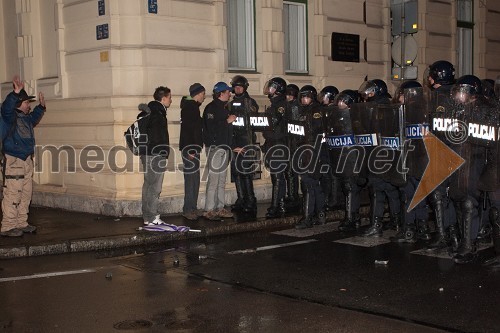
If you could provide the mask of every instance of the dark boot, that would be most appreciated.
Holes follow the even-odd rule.
[[[361,236],[366,237],[381,237],[383,233],[383,224],[382,222],[383,218],[381,217],[377,216],[373,218],[373,221],[371,227]]]
[[[390,238],[391,242],[404,243],[415,243],[417,240],[417,234],[416,230],[415,225],[405,225],[395,236]]]
[[[326,211],[330,211],[332,206],[331,207],[332,197],[332,178],[329,174],[327,177],[323,177],[320,181],[320,185],[324,194],[324,201],[323,210]]]
[[[291,211],[296,212],[300,209],[299,188],[299,180],[297,175],[295,175],[291,172],[287,172],[287,196],[285,200],[287,210]]]
[[[245,199],[243,204],[242,205],[242,210],[246,213],[256,213],[257,209],[257,203],[256,198],[254,193],[253,182],[253,176],[251,175],[247,175],[242,178],[242,179],[244,187]]]
[[[315,219],[314,220],[314,225],[324,225],[326,222],[326,215],[324,211],[320,211],[317,215]]]
[[[390,216],[390,221],[385,227],[384,225],[384,230],[388,230],[389,229],[398,231],[401,229],[402,225],[402,223],[401,214],[394,214]]]
[[[435,191],[431,195],[431,202],[433,206],[437,233],[437,236],[435,240],[427,246],[427,250],[435,250],[435,249],[439,250],[448,247],[449,240],[446,233],[444,225],[444,208],[440,193]]]
[[[495,257],[494,257],[484,262],[485,265],[492,269],[500,269],[500,212],[496,207],[492,207],[489,211],[489,221],[492,227],[492,235],[493,245],[495,252]]]
[[[417,238],[420,240],[428,241],[432,239],[431,238],[429,227],[427,221],[428,220],[417,219],[416,224],[417,222]]]
[[[449,237],[450,241],[449,241],[452,253],[456,253],[459,247],[461,239],[459,230],[457,226],[458,225],[450,225],[448,229]]]
[[[272,195],[271,206],[268,210],[267,215],[266,213],[266,218],[275,218],[284,216],[285,213],[283,200],[280,196],[280,188],[282,180],[278,179],[276,175],[271,174],[272,181],[273,185],[272,190]]]
[[[472,230],[473,210],[474,208],[472,202],[469,200],[467,200],[462,203],[463,236],[462,241],[459,246],[455,255],[453,258],[455,263],[462,264],[470,263],[475,259],[476,255],[476,249],[474,243],[472,239]]]
[[[303,208],[304,212],[303,216],[299,222],[295,225],[295,229],[299,229],[299,230],[303,229],[310,228],[312,227],[314,222],[313,219],[313,214],[311,205],[310,200],[310,194],[307,190],[305,194],[304,193]]]
[[[357,227],[353,216],[352,209],[352,193],[353,192],[349,191],[346,196],[346,200],[345,201],[346,203],[345,216],[344,220],[341,221],[339,225],[338,230],[343,232],[350,231],[355,231],[359,226]]]
[[[236,191],[237,195],[237,199],[233,205],[231,205],[231,209],[237,211],[242,210],[243,206],[244,198],[245,197],[244,188],[241,175],[237,174],[239,175],[236,175],[234,180],[235,182]]]

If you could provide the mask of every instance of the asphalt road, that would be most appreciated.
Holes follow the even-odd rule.
[[[367,240],[336,232],[334,223],[303,231],[287,230],[250,233],[197,241],[187,241],[164,248],[64,255],[6,260],[0,261],[0,331],[5,332],[177,332],[428,332],[449,331],[472,332],[499,332],[498,308],[500,272],[491,271],[478,264],[457,267],[444,253],[419,253],[422,244],[400,245],[388,243],[387,239]],[[491,256],[491,248],[481,252],[482,257]]]

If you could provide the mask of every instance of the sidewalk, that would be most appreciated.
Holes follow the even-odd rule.
[[[193,229],[201,230],[201,232],[173,233],[140,231],[136,229],[144,224],[141,217],[126,217],[118,218],[99,215],[59,210],[50,208],[34,207],[30,208],[29,223],[38,227],[36,234],[25,234],[21,237],[0,237],[0,259],[21,257],[89,251],[158,244],[164,244],[176,240],[196,238],[273,228],[286,227],[292,227],[301,217],[295,216],[273,219],[264,219],[268,203],[263,203],[258,205],[257,219],[242,219],[237,216],[223,221],[211,221],[201,218],[197,221],[189,221],[178,215],[161,215],[167,223],[188,226]],[[327,220],[331,221],[343,218],[343,211],[335,211],[327,213]]]

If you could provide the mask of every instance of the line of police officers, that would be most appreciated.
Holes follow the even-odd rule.
[[[493,80],[482,80],[472,75],[465,75],[456,80],[453,65],[446,61],[437,61],[430,66],[424,75],[424,87],[415,80],[401,82],[392,100],[384,81],[377,79],[365,81],[358,90],[345,90],[341,92],[334,86],[326,86],[319,93],[311,84],[299,88],[279,77],[271,78],[262,90],[271,103],[264,113],[258,113],[258,104],[247,94],[248,80],[239,74],[231,82],[236,96],[228,105],[230,112],[238,117],[233,126],[233,157],[231,167],[232,177],[236,185],[238,198],[232,209],[255,215],[256,203],[253,184],[256,162],[259,158],[255,132],[262,132],[265,142],[262,147],[265,166],[270,172],[272,183],[272,200],[265,217],[272,218],[302,212],[302,217],[295,227],[299,229],[309,228],[316,224],[325,224],[325,211],[342,207],[346,213],[338,228],[340,232],[355,233],[361,228],[360,207],[362,189],[368,188],[370,199],[370,226],[360,233],[365,237],[381,237],[384,230],[393,229],[398,231],[391,241],[402,243],[413,243],[419,240],[427,241],[426,248],[430,251],[448,250],[456,263],[468,263],[477,259],[477,243],[493,241],[496,254],[500,255],[500,213],[499,166],[497,162],[500,151],[498,143],[500,123],[499,118],[498,88]],[[428,165],[428,159],[423,137],[430,131],[466,162],[413,209],[407,209]],[[429,211],[432,207],[435,235],[432,240],[428,219]],[[493,267],[500,267],[500,260],[493,258],[486,263]],[[386,198],[389,210],[388,222],[384,217]],[[443,170],[426,170],[437,175]],[[301,201],[299,197],[299,186],[303,196]]]

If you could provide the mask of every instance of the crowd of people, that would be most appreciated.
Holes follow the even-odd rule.
[[[456,263],[469,263],[476,259],[478,242],[493,242],[500,251],[497,148],[499,122],[498,101],[493,80],[481,80],[472,74],[456,78],[453,65],[447,61],[437,61],[427,69],[423,83],[413,80],[402,81],[392,97],[384,80],[376,79],[363,82],[359,88],[340,91],[335,86],[326,86],[319,91],[311,85],[299,87],[277,76],[269,80],[262,91],[271,104],[259,113],[259,106],[248,93],[248,79],[237,74],[229,85],[219,81],[213,88],[213,101],[207,105],[200,118],[202,99],[196,97],[196,93],[206,92],[198,83],[193,85],[181,104],[181,151],[192,160],[184,159],[185,177],[191,177],[193,168],[198,170],[201,147],[205,147],[209,171],[204,210],[197,209],[195,199],[199,190],[199,172],[190,183],[186,180],[186,199],[182,216],[194,221],[202,216],[212,221],[230,217],[235,213],[256,215],[256,199],[253,186],[254,174],[261,155],[271,177],[272,195],[266,218],[282,217],[288,214],[303,214],[295,228],[303,229],[326,223],[326,211],[338,208],[345,210],[345,217],[339,224],[338,231],[369,237],[380,237],[389,228],[397,231],[390,241],[401,243],[425,242],[428,251],[438,251],[447,248]],[[446,179],[425,198],[409,209],[411,200],[429,163],[423,137],[430,132],[466,161],[458,171]],[[237,198],[230,210],[224,207],[226,168],[230,169],[231,178],[235,183]],[[360,213],[361,193],[366,189],[370,198],[370,226],[362,226]],[[257,132],[266,140],[260,146],[257,142]],[[190,99],[198,100],[188,108],[186,102]],[[185,152],[185,146],[192,146],[192,154]]]
[[[343,208],[345,215],[337,230],[344,233],[359,234],[364,237],[380,237],[388,229],[398,230],[391,240],[400,243],[425,242],[429,252],[447,248],[456,263],[469,263],[476,259],[478,242],[493,242],[496,252],[500,254],[500,201],[498,156],[500,152],[498,87],[494,81],[467,75],[457,78],[451,62],[440,60],[429,66],[422,83],[415,80],[402,81],[392,97],[384,80],[376,79],[364,81],[359,88],[340,91],[334,86],[325,86],[318,92],[314,86],[288,84],[282,77],[274,77],[265,84],[263,91],[271,104],[259,113],[259,105],[248,93],[249,81],[242,75],[235,75],[229,83],[217,82],[212,89],[213,100],[201,111],[207,90],[199,83],[191,84],[188,95],[181,99],[181,126],[179,146],[182,155],[185,191],[183,215],[187,220],[232,218],[235,212],[255,217],[257,205],[253,184],[257,166],[262,158],[271,178],[273,195],[265,218],[283,217],[287,214],[303,214],[295,228],[303,229],[326,223],[326,211]],[[20,80],[15,78],[13,91],[2,105],[2,117],[9,123],[17,124],[4,141],[4,175],[7,192],[2,204],[3,214],[1,234],[5,236],[20,236],[24,232],[32,232],[34,227],[27,224],[27,207],[25,203],[31,196],[30,158],[34,141],[32,128],[42,116],[45,106],[42,94],[39,106],[30,114],[29,102],[34,98],[27,95]],[[153,94],[154,100],[143,106],[142,113],[150,116],[146,154],[140,155],[144,173],[142,200],[144,225],[165,224],[159,213],[159,200],[170,147],[167,122],[167,109],[172,101],[170,89],[161,85]],[[420,184],[429,161],[424,140],[430,132],[466,162],[461,167],[429,193],[425,199],[410,207],[412,198]],[[203,210],[197,207],[200,184],[200,158],[204,148],[206,154],[208,174]],[[366,189],[370,198],[370,226],[362,226],[360,213],[361,193]],[[225,206],[225,192],[228,168],[235,184],[237,198],[230,208]],[[26,149],[21,152],[12,142],[20,139]],[[27,125],[32,136],[26,139],[21,132]],[[257,136],[265,139],[261,146],[257,141]],[[10,191],[15,192],[15,198],[9,198]]]

